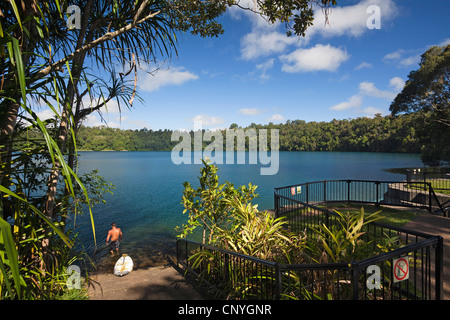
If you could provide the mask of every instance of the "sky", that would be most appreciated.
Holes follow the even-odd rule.
[[[103,114],[107,126],[125,129],[150,129],[193,130],[195,121],[201,121],[204,129],[228,128],[232,122],[244,127],[251,124],[284,123],[288,120],[325,121],[363,117],[372,117],[377,113],[388,116],[390,103],[401,90],[410,72],[418,69],[421,54],[434,45],[445,45],[450,43],[450,4],[448,0],[364,0],[358,1],[338,0],[338,6],[332,9],[327,25],[321,11],[316,12],[314,26],[307,30],[305,37],[287,36],[285,26],[280,24],[271,25],[259,16],[236,8],[228,11],[220,20],[226,32],[217,38],[202,38],[185,34],[178,37],[178,56],[168,61],[160,61],[159,70],[154,76],[140,70],[138,80],[139,94],[145,102],[135,102],[132,109],[119,112],[115,102],[110,103],[108,111]],[[91,115],[84,124],[89,126],[104,124],[97,115]],[[152,70],[157,66],[149,65],[143,69]],[[252,4],[251,0],[241,1]]]

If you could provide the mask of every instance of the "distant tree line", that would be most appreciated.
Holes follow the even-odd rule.
[[[302,120],[290,120],[283,124],[275,124],[271,123],[264,125],[252,123],[250,126],[242,128],[235,124],[230,125],[230,129],[241,129],[246,130],[253,128],[257,133],[259,129],[278,129],[280,137],[280,151],[344,151],[420,153],[422,149],[421,140],[418,134],[421,130],[416,126],[418,114],[412,114],[397,116],[382,116],[378,114],[373,118],[364,117],[355,119],[335,120],[328,122],[306,122]],[[78,150],[107,151],[170,151],[179,141],[171,141],[172,130],[161,130],[155,131],[146,129],[134,130],[123,130],[103,126],[99,127],[81,127],[78,134]],[[225,143],[225,130],[221,130],[220,134],[224,137],[224,150],[226,150]],[[210,142],[204,141],[203,146],[207,146]],[[192,138],[195,132],[190,131]]]

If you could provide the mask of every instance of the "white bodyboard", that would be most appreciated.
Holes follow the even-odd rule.
[[[117,276],[123,276],[129,273],[133,270],[133,262],[131,258],[131,257],[126,254],[123,254],[121,258],[118,259],[115,265],[114,270],[114,274]]]

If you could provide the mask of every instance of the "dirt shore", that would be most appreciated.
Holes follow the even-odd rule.
[[[173,264],[169,262],[167,265],[154,267],[136,269],[127,275],[121,277],[115,276],[112,272],[108,273],[95,273],[91,275],[88,287],[89,299],[92,300],[203,300],[204,298],[200,290],[196,289],[193,284],[186,280]]]

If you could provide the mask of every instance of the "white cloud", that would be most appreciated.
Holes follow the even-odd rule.
[[[263,56],[267,56],[273,54],[278,54],[284,52],[289,45],[295,44],[298,40],[293,37],[288,37],[284,34],[276,31],[266,33],[266,29],[258,29],[244,36],[241,40],[241,57],[246,60],[250,60],[258,58]]]
[[[46,120],[55,118],[56,114],[50,109],[45,109],[47,110],[41,110],[43,111],[36,112],[36,114],[41,121],[45,121]]]
[[[267,122],[271,122],[278,123],[282,122],[286,119],[280,114],[273,114],[272,116],[266,119]]]
[[[397,94],[390,91],[381,90],[375,87],[374,83],[370,82],[361,82],[359,85],[359,89],[361,94],[368,96],[379,98],[385,98],[383,99],[393,100]]]
[[[124,111],[123,106],[119,108],[119,105],[116,99],[112,99],[104,106],[99,110],[103,113],[114,114],[118,114]],[[83,107],[84,109],[88,109],[92,107],[96,107],[99,104],[103,103],[103,100],[100,98],[95,98],[91,100],[89,96],[84,96],[83,99]]]
[[[371,63],[365,62],[363,62],[354,69],[356,70],[360,70],[366,68],[371,68],[373,67]]]
[[[242,108],[244,109],[240,109],[239,112],[244,115],[248,115],[253,116],[260,115],[258,114],[264,113],[264,111],[256,108]]]
[[[231,17],[235,19],[241,19],[242,16],[251,16],[255,15],[254,13],[248,10],[242,10],[241,8],[249,9],[255,11],[258,6],[256,0],[240,0],[236,2],[238,3],[239,7],[235,6],[231,6],[228,10],[227,12],[230,13]]]
[[[398,92],[399,92],[404,88],[405,82],[404,80],[399,77],[395,77],[391,79],[390,80],[389,85],[395,90]]]
[[[273,67],[274,63],[274,59],[270,59],[265,62],[257,65],[256,68],[261,70],[265,71]]]
[[[352,108],[360,108],[363,102],[362,97],[358,95],[353,95],[349,100],[335,105],[330,108],[332,110],[340,111],[345,110]]]
[[[416,54],[414,53],[412,54],[402,49],[398,50],[385,55],[383,59],[384,62],[396,64],[398,66],[405,67],[409,67],[420,62],[421,57],[420,54]]]
[[[401,59],[401,55],[402,56],[400,52],[402,50],[398,50],[398,51],[393,52],[385,55],[383,59],[384,60],[397,60]]]
[[[358,88],[359,92],[346,101],[337,104],[330,107],[330,110],[339,111],[352,110],[366,116],[372,116],[378,113],[384,114],[382,110],[371,106],[363,108],[364,101],[364,97],[373,97],[386,100],[391,101],[396,97],[397,93],[402,89],[404,85],[404,81],[399,77],[395,77],[390,79],[389,86],[395,90],[395,92],[390,91],[386,90],[381,90],[376,87],[374,83],[365,81],[360,83]]]
[[[449,38],[445,40],[438,45],[442,47],[449,45],[450,43],[450,38]]]
[[[289,73],[317,71],[336,71],[342,63],[349,59],[347,52],[341,49],[327,45],[318,44],[310,49],[298,49],[289,54],[280,56],[280,59],[283,63],[282,70]]]
[[[201,114],[202,115],[196,115],[193,119],[192,117],[191,121],[196,122],[201,122],[202,126],[215,126],[223,124],[226,121],[220,117]]]
[[[407,67],[418,64],[420,62],[421,58],[421,56],[417,54],[417,55],[410,56],[405,58],[400,61],[400,65]]]
[[[139,83],[142,90],[151,92],[159,89],[164,86],[173,85],[180,85],[186,82],[199,79],[198,75],[195,74],[188,71],[182,67],[175,67],[165,70],[161,70],[157,71],[155,75],[153,75],[146,73],[140,73],[140,79]]]
[[[368,106],[370,107],[364,108],[365,109],[361,110],[362,114],[363,114],[368,117],[372,117],[376,114],[383,114],[383,111],[380,109],[374,107]]]
[[[398,10],[393,0],[364,0],[354,5],[339,7],[341,6],[333,7],[328,17],[329,24],[325,24],[325,17],[320,13],[322,12],[316,10],[314,25],[307,30],[307,36],[311,36],[317,33],[327,37],[340,36],[350,36],[357,37],[367,32],[371,31],[367,26],[367,20],[372,15],[367,13],[367,8],[372,5],[380,6],[381,18],[381,29],[398,14]]]
[[[260,79],[265,80],[269,79],[270,77],[267,73],[267,71],[273,67],[274,63],[274,59],[272,58],[260,64],[256,65],[256,69],[261,70]]]
[[[239,19],[243,16],[247,17],[252,23],[252,31],[246,35],[241,40],[241,57],[246,60],[249,60],[264,56],[283,53],[289,46],[294,45],[298,46],[307,44],[315,35],[321,35],[326,37],[343,36],[350,36],[357,37],[371,30],[367,26],[367,21],[370,16],[367,12],[367,8],[372,5],[378,5],[382,14],[382,23],[381,28],[390,21],[398,14],[398,10],[393,0],[364,0],[354,5],[333,7],[328,16],[329,24],[325,24],[325,17],[318,6],[315,7],[315,20],[313,25],[307,29],[305,37],[300,38],[295,36],[287,37],[284,30],[280,31],[283,27],[282,23],[270,24],[263,18],[259,15],[248,11],[236,9],[230,11],[232,17]],[[246,0],[239,4],[243,7],[255,8],[255,1],[251,0]]]

